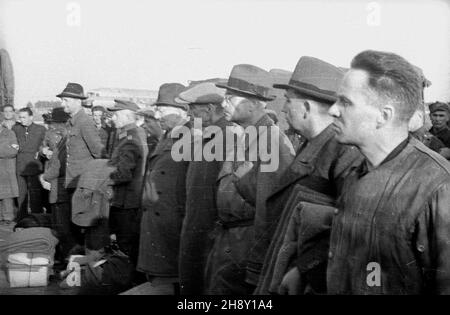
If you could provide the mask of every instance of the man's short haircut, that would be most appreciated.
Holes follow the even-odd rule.
[[[368,86],[382,98],[389,99],[395,106],[398,120],[407,123],[422,102],[422,80],[415,67],[402,57],[393,53],[368,50],[360,53],[351,61],[351,69],[357,69],[366,71],[369,75]]]
[[[9,104],[5,104],[7,105],[4,105],[2,111],[3,111],[8,107],[12,108],[14,112],[14,110],[15,110],[13,105]]]
[[[25,108],[21,108],[19,111],[19,112],[23,112],[28,113],[29,116],[33,116],[33,112],[30,108],[26,107]]]
[[[92,107],[91,111],[93,112],[98,111],[100,111],[104,113],[106,112],[105,108],[102,106],[97,105],[97,106]]]

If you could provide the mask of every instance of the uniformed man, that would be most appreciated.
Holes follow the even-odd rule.
[[[179,270],[180,274],[181,294],[188,295],[198,295],[203,294],[205,289],[204,280],[204,272],[207,258],[213,244],[211,234],[214,229],[217,220],[216,193],[216,181],[224,159],[205,160],[203,153],[200,161],[194,160],[190,162],[186,178],[186,209],[181,236]],[[225,119],[222,106],[225,91],[215,86],[214,82],[204,82],[193,86],[178,96],[177,101],[188,104],[191,116],[197,120],[194,124],[201,122],[203,130],[197,130],[202,135],[193,139],[200,142],[197,150],[201,150],[216,137],[223,137],[226,133],[226,127],[233,124]],[[203,134],[204,128],[217,128],[215,132],[211,134],[207,133]]]
[[[449,107],[446,103],[440,102],[436,102],[429,105],[431,123],[433,125],[429,132],[441,140],[447,148],[450,148],[450,130],[447,124],[450,119]]]
[[[217,194],[217,202],[219,221],[215,242],[208,259],[206,276],[208,294],[251,294],[256,287],[264,258],[276,221],[281,213],[265,207],[266,197],[274,189],[279,177],[292,161],[294,156],[294,150],[291,143],[273,122],[265,112],[266,102],[274,99],[271,92],[273,80],[268,72],[254,65],[234,65],[227,83],[215,85],[226,90],[225,100],[223,104],[225,118],[229,121],[236,123],[249,132],[244,139],[245,154],[244,161],[235,160],[224,162],[219,177],[219,186]],[[261,148],[265,148],[270,158],[262,161]],[[272,164],[273,168],[262,170]],[[249,138],[253,130],[255,137]]]
[[[146,274],[149,281],[149,289],[147,294],[167,294],[172,295],[179,292],[178,264],[180,237],[186,202],[186,184],[185,184],[188,161],[175,161],[172,156],[172,146],[177,139],[172,137],[172,132],[175,127],[184,125],[188,122],[186,105],[178,103],[174,99],[186,88],[180,83],[168,83],[160,86],[158,98],[155,104],[157,107],[156,118],[160,120],[161,127],[165,133],[155,150],[149,158],[147,163],[142,200],[142,209],[143,213],[141,225],[138,266],[138,270]]]
[[[148,151],[146,141],[139,136],[136,124],[136,112],[140,109],[137,105],[131,101],[119,100],[115,100],[115,106],[107,110],[114,112],[112,119],[118,131],[118,141],[110,159],[109,164],[118,168],[110,176],[113,187],[113,196],[110,209],[109,224],[112,234],[115,234],[120,249],[129,256],[134,264],[136,265],[139,239],[139,209],[141,205],[141,200],[142,186],[146,160]]]
[[[364,51],[354,57],[338,91],[338,101],[330,108],[329,113],[334,116],[333,125],[336,129],[337,139],[340,143],[356,145],[365,158],[362,163],[353,169],[345,179],[341,195],[337,204],[338,210],[333,218],[328,259],[327,288],[329,294],[414,294],[450,294],[450,169],[448,161],[408,135],[408,122],[422,101],[422,81],[412,65],[402,57],[392,53],[375,51]]]
[[[411,135],[417,139],[428,147],[434,151],[439,153],[447,158],[445,155],[448,149],[442,141],[428,131],[424,124],[425,122],[425,113],[423,104],[421,104],[412,117],[409,122],[408,128]]]

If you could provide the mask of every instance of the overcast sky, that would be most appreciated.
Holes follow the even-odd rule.
[[[266,69],[280,68],[292,71],[301,55],[314,56],[339,66],[348,67],[353,56],[364,49],[384,50],[398,53],[423,69],[426,76],[434,84],[425,92],[426,101],[442,100],[450,102],[450,6],[446,0],[413,1],[355,1],[251,0],[242,1],[232,0],[84,0],[72,1],[50,0],[0,0],[0,46],[7,48],[12,58],[16,79],[16,107],[23,107],[27,101],[50,100],[63,89],[68,81],[82,83],[86,90],[103,87],[117,87],[151,89],[156,90],[164,82],[181,82],[216,77],[227,77],[233,65],[240,63],[250,63]]]

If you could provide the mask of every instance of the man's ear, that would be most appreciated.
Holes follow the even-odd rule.
[[[306,110],[306,112],[307,112],[309,113],[311,109],[311,107],[310,102],[306,101],[304,101],[304,106]]]
[[[392,105],[388,104],[384,105],[386,106],[383,106],[380,112],[380,115],[378,115],[377,123],[377,127],[380,127],[393,120],[395,115],[395,109]]]

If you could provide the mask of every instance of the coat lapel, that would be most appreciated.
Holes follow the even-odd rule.
[[[293,162],[281,178],[282,181],[276,190],[270,195],[272,196],[288,188],[293,184],[303,178],[310,175],[314,171],[315,165],[314,167],[315,162],[320,156],[319,152],[320,152],[327,142],[334,138],[335,133],[331,126],[328,126],[325,130],[309,142],[304,144]]]

